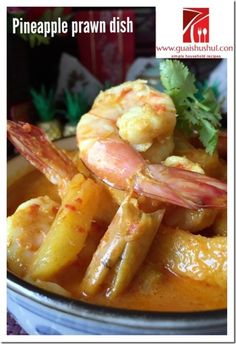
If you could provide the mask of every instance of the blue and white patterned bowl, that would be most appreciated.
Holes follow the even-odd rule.
[[[48,292],[28,283],[8,272],[8,310],[12,313],[16,320],[27,333],[33,335],[54,335],[101,334],[110,335],[114,334],[171,335],[187,334],[192,335],[209,334],[214,335],[227,333],[227,310],[181,313],[136,311],[93,305],[80,301],[71,299]],[[29,171],[31,167],[21,156],[11,159],[8,163],[8,181],[9,185]],[[71,149],[75,147],[75,138],[68,138],[66,139],[57,141],[57,145],[62,148]]]
[[[119,334],[166,335],[178,335],[187,334],[191,335],[210,334],[226,334],[227,322],[227,315],[226,310],[184,313],[154,312],[126,310],[94,305],[60,296],[40,289],[22,280],[8,272],[8,308],[22,328],[29,334],[52,335],[104,334],[108,335]]]

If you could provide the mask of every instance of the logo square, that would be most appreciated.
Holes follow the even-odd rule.
[[[184,8],[183,11],[183,42],[186,43],[208,43],[209,41],[209,8]]]

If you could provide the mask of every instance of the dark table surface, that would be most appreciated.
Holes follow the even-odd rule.
[[[7,335],[27,335],[27,334],[17,323],[9,312],[7,314]]]

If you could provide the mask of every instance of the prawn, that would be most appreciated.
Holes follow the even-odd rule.
[[[7,218],[7,259],[10,270],[19,276],[24,276],[28,271],[33,258],[37,251],[44,241],[49,231],[59,208],[59,204],[50,199],[48,196],[43,196],[29,200],[23,203],[16,209],[15,213]]]
[[[103,192],[97,188],[102,184],[97,184],[88,177],[87,181],[81,174],[73,174],[78,172],[70,159],[61,151],[54,146],[40,129],[29,124],[21,123],[16,123],[8,121],[8,136],[24,157],[38,169],[53,183],[58,185],[61,189],[62,203],[47,235],[43,243],[38,249],[28,270],[28,278],[47,281],[58,271],[75,258],[80,252],[85,242],[98,201],[98,193]],[[99,258],[105,251],[115,269],[111,288],[109,292],[109,297],[113,297],[123,291],[133,278],[146,256],[163,217],[164,210],[159,210],[152,214],[146,214],[138,209],[137,200],[130,198],[130,194],[122,203],[96,251],[83,280],[81,290],[85,293],[90,294],[96,292],[109,271],[104,261]],[[93,202],[93,209],[87,205]]]
[[[65,194],[68,184],[72,177],[78,173],[78,171],[72,160],[62,151],[57,149],[48,139],[43,130],[28,123],[20,122],[15,122],[8,120],[7,125],[8,138],[18,150],[20,154],[26,158],[32,165],[44,174],[51,183],[57,185],[59,193],[61,197]]]
[[[161,143],[165,144],[173,134],[176,123],[176,111],[172,100],[168,95],[157,91],[148,86],[145,80],[137,80],[135,81],[127,82],[100,93],[89,112],[83,116],[77,126],[77,137],[80,156],[85,165],[99,178],[112,187],[127,191],[132,189],[139,194],[155,199],[192,209],[196,209],[204,207],[214,207],[218,208],[226,206],[226,184],[220,181],[195,172],[186,171],[179,168],[169,167],[159,164],[149,164],[142,155],[154,144]]]
[[[145,81],[140,80],[132,82],[128,82],[106,91],[98,96],[89,112],[82,117],[77,127],[77,134],[80,157],[89,170],[97,177],[112,187],[126,191],[130,194],[134,191],[149,198],[191,209],[198,209],[204,207],[225,207],[226,195],[226,187],[225,183],[195,172],[186,171],[180,168],[168,167],[161,164],[149,164],[145,159],[145,153],[154,146],[163,146],[169,142],[171,152],[173,149],[172,138],[176,122],[176,110],[170,97],[147,86]],[[163,208],[155,215],[149,215],[153,225],[146,232],[143,227],[141,233],[137,225],[131,244],[127,240],[126,225],[123,233],[117,224],[124,220],[123,211],[127,214],[126,207],[130,208],[130,200],[126,199],[122,204],[101,241],[101,245],[97,249],[82,283],[82,291],[89,294],[95,292],[106,276],[108,271],[99,258],[105,247],[110,261],[114,262],[115,273],[109,295],[112,297],[123,291],[145,258],[163,215]],[[9,138],[18,149],[34,166],[42,171],[51,182],[59,186],[63,196],[77,170],[73,163],[55,149],[39,129],[29,124],[9,122],[8,127]],[[132,206],[140,219],[144,216],[135,202]],[[37,265],[40,266],[42,256],[38,255]],[[129,223],[133,224],[133,217],[131,213]],[[164,153],[163,159],[170,154]],[[37,277],[43,277],[41,271]],[[138,264],[133,263],[138,257]],[[51,273],[50,271],[47,276],[43,276],[47,279]],[[148,243],[143,247],[142,242]],[[121,263],[117,264],[121,256]]]
[[[56,272],[75,259],[82,249],[90,230],[97,207],[100,191],[99,185],[89,178],[85,179],[73,162],[65,153],[52,144],[42,130],[30,124],[21,122],[17,123],[8,120],[8,136],[12,142],[20,152],[31,164],[42,172],[47,177],[49,181],[58,186],[58,190],[62,200],[57,215],[53,220],[49,227],[50,229],[34,255],[31,265],[27,270],[29,275],[33,278],[47,280],[51,278]],[[11,231],[17,236],[18,231],[14,224]],[[34,245],[35,235],[28,239]],[[87,206],[93,201],[93,209]],[[25,219],[21,216],[21,222],[24,223]],[[45,214],[46,219],[48,214]]]
[[[47,290],[53,291],[59,294],[66,296],[70,295],[66,290],[54,282],[47,282],[39,280],[33,280],[28,274],[32,261],[46,238],[52,224],[57,214],[59,208],[59,204],[51,199],[47,196],[41,196],[27,201],[23,203],[16,209],[15,213],[7,218],[7,258],[8,268],[15,274],[20,277],[24,277],[25,280],[37,286]]]

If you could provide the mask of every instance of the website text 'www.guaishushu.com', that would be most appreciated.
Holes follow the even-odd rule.
[[[233,46],[227,45],[220,45],[216,44],[214,45],[206,44],[203,46],[196,44],[189,44],[187,45],[169,45],[165,46],[165,45],[156,46],[156,52],[158,53],[162,52],[172,53],[171,57],[176,57],[180,58],[191,57],[189,53],[194,52],[194,57],[200,57],[204,58],[209,57],[221,57],[221,53],[230,52],[234,50]],[[199,51],[199,55],[195,56]],[[208,56],[207,53],[211,54]]]

